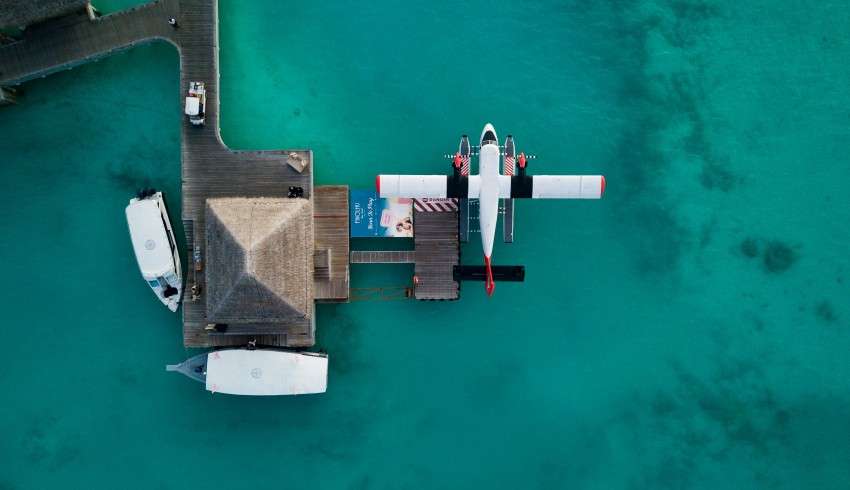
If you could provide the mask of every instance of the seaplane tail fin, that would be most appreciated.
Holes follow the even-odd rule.
[[[488,296],[492,296],[494,292],[495,288],[495,282],[493,276],[491,261],[490,257],[484,255],[484,260],[486,271],[485,289]]]

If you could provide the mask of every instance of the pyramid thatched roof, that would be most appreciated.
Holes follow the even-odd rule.
[[[206,244],[207,320],[218,323],[273,323],[302,322],[311,317],[313,310],[313,250],[314,246],[312,206],[308,199],[270,198],[214,198],[206,201]]]

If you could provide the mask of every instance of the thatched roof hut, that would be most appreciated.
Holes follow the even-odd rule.
[[[77,11],[81,11],[87,8],[90,0],[0,0],[0,28],[21,28],[51,18],[69,14]]]
[[[215,198],[206,200],[206,282],[207,286],[206,313],[208,321],[218,323],[278,324],[282,325],[311,323],[314,309],[313,284],[313,217],[311,201],[299,198]]]

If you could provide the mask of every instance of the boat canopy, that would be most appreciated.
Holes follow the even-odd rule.
[[[131,239],[140,270],[145,280],[153,280],[174,270],[174,261],[163,218],[157,200],[151,199],[142,199],[130,203],[126,209],[126,213]]]
[[[207,358],[206,373],[206,389],[215,393],[224,393],[238,395],[292,395],[326,392],[328,360],[326,356],[312,353],[302,353],[272,350],[227,349],[209,353]]]
[[[199,114],[200,110],[200,99],[197,97],[186,97],[185,102],[185,114],[191,116],[195,116]]]

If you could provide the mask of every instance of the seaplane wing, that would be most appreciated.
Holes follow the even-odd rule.
[[[600,199],[604,193],[605,181],[602,175],[514,176],[498,175],[498,197],[506,199]],[[481,177],[477,175],[461,176],[429,175],[377,175],[376,187],[380,197],[429,198],[458,198],[475,199],[479,198],[481,186]]]
[[[523,176],[507,176],[499,175],[499,198],[514,199],[528,198],[537,199],[600,199],[604,193],[605,185],[605,177],[600,175],[561,175],[553,176],[545,175]]]
[[[480,177],[476,175],[466,176],[426,175],[378,175],[376,179],[376,189],[380,197],[385,198],[392,197],[415,198],[455,198],[478,199],[480,189]]]

